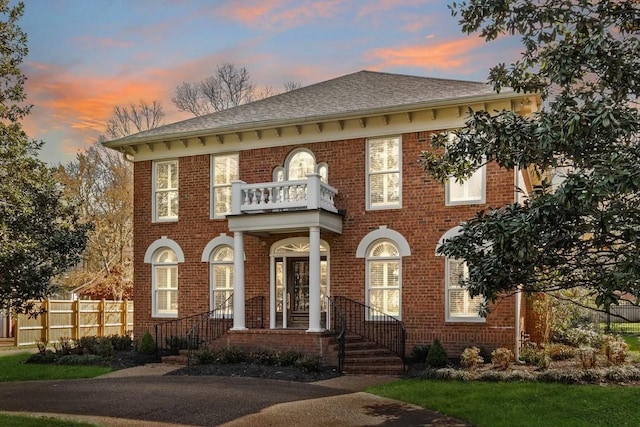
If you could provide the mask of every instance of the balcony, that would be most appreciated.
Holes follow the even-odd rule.
[[[237,215],[251,213],[258,213],[295,210],[312,210],[323,209],[330,212],[337,213],[338,211],[334,204],[334,199],[338,192],[336,189],[321,181],[319,174],[309,174],[306,180],[275,182],[248,184],[242,181],[233,181],[232,186],[232,215]]]
[[[227,217],[230,232],[240,231],[260,236],[276,233],[299,232],[308,232],[311,227],[318,227],[322,230],[342,235],[342,223],[343,215],[339,213],[334,203],[338,190],[322,182],[319,174],[308,174],[306,180],[275,182],[248,184],[242,181],[233,181],[232,186],[232,212]]]

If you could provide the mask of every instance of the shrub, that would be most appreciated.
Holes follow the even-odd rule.
[[[498,348],[493,350],[491,354],[491,361],[493,365],[497,368],[502,370],[506,370],[513,362],[515,358],[513,353],[510,349],[504,348]]]
[[[320,371],[322,364],[322,360],[320,356],[314,355],[302,355],[294,362],[294,366],[300,369],[304,372],[316,372]]]
[[[113,349],[117,351],[126,350],[130,349],[133,343],[132,339],[130,335],[124,334],[126,335],[112,335],[108,337],[110,339]]]
[[[244,350],[240,348],[230,347],[223,347],[218,351],[218,355],[217,362],[223,364],[228,364],[246,362],[248,358],[247,354]]]
[[[624,364],[627,358],[628,354],[628,345],[620,336],[606,335],[603,339],[601,349],[601,351],[606,358],[609,364],[618,366]]]
[[[301,356],[300,352],[290,351],[280,352],[275,355],[276,366],[293,366],[296,362]]]
[[[145,354],[152,354],[156,352],[156,345],[154,340],[149,331],[146,331],[143,335],[137,345],[137,352]]]
[[[53,351],[44,349],[42,352],[35,353],[31,355],[24,363],[43,364],[50,364],[56,362],[57,356]]]
[[[549,343],[545,345],[545,351],[551,359],[555,361],[566,360],[576,357],[576,348],[568,345],[557,343]]]
[[[430,346],[431,345],[425,344],[416,344],[412,349],[410,356],[411,360],[416,363],[424,363],[426,362]]]
[[[433,343],[429,348],[427,355],[426,361],[429,367],[436,368],[441,368],[446,366],[448,361],[447,355],[439,339],[435,339]]]
[[[582,369],[591,369],[596,367],[597,361],[596,350],[590,347],[580,347],[577,351],[578,358],[580,362]]]
[[[88,354],[96,355],[108,359],[112,358],[114,353],[114,349],[112,344],[112,340],[108,337],[89,336],[85,336],[80,338],[79,343],[79,348],[81,349],[81,353]]]
[[[217,356],[216,352],[208,348],[205,348],[192,353],[191,356],[192,361],[196,364],[211,364],[217,362]]]
[[[249,354],[249,360],[253,363],[263,365],[279,365],[278,355],[263,349],[254,349]]]
[[[477,368],[479,365],[484,363],[484,359],[480,355],[480,349],[474,346],[466,348],[461,355],[461,365],[466,368],[471,370]]]

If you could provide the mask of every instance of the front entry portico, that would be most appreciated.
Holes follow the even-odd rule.
[[[261,213],[233,215],[228,216],[229,228],[234,234],[234,317],[232,330],[246,330],[244,311],[245,292],[244,273],[244,234],[263,235],[307,232],[309,237],[299,237],[284,239],[275,243],[270,250],[270,293],[269,302],[270,320],[269,324],[271,329],[282,328],[300,328],[304,318],[301,314],[300,306],[308,312],[307,332],[321,332],[325,330],[322,320],[322,312],[326,310],[326,297],[328,293],[329,246],[319,238],[322,231],[342,234],[342,215],[321,209],[290,211],[274,211]],[[303,274],[297,285],[291,275],[287,281],[287,270],[296,268]],[[292,261],[287,265],[288,258],[306,258],[304,264],[301,259],[297,264]],[[294,313],[298,315],[296,320],[292,317]],[[295,299],[294,290],[299,298]],[[300,304],[292,306],[292,302]]]

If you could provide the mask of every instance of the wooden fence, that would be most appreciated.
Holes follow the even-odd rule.
[[[15,318],[14,337],[16,346],[32,345],[40,341],[45,341],[49,343],[57,342],[63,337],[67,338],[78,339],[85,336],[102,336],[131,334],[133,329],[133,301],[89,300],[46,300],[42,301],[41,305],[45,312],[34,318],[24,315],[20,315]]]

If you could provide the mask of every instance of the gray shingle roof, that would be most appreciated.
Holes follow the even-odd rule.
[[[112,145],[129,144],[144,140],[168,138],[177,138],[198,133],[230,132],[282,125],[351,117],[361,115],[380,113],[417,106],[491,95],[495,93],[487,83],[422,77],[367,71],[361,71],[347,75],[218,112],[170,124],[136,134],[114,142]]]

